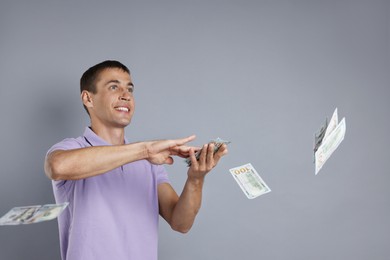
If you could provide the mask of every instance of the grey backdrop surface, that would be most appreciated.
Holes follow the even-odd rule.
[[[190,233],[185,235],[172,232],[164,221],[160,221],[159,260],[233,259],[324,259],[343,260],[390,259],[390,200],[388,163],[389,159],[390,105],[390,6],[387,0],[327,1],[112,1],[12,1],[2,0],[0,4],[0,144],[0,215],[4,214],[13,206],[54,203],[50,182],[43,173],[43,157],[50,146],[66,137],[78,137],[89,123],[79,98],[79,77],[89,67],[106,59],[118,59],[130,67],[135,84],[136,113],[125,135],[131,140],[137,141],[161,138],[179,138],[195,133],[198,138],[191,144],[200,145],[217,136],[232,141],[228,154],[206,180],[202,208]],[[59,259],[57,221],[51,221],[33,225],[0,227],[0,259]],[[347,128],[346,138],[318,175],[314,176],[313,153],[313,135],[337,106],[340,118],[346,116]],[[252,162],[273,192],[252,200],[246,199],[227,169]],[[186,177],[186,168],[180,159],[175,164],[167,167],[174,187],[180,193]]]

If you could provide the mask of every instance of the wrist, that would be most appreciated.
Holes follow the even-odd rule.
[[[187,181],[190,184],[194,186],[201,186],[199,187],[203,186],[204,181],[205,177],[204,176],[200,177],[198,177],[188,176]]]
[[[148,142],[142,142],[140,143],[141,147],[141,152],[142,150],[141,154],[143,160],[144,159],[148,160],[150,158],[150,154],[148,144]]]
[[[131,154],[137,158],[137,160],[148,159],[149,157],[149,153],[147,147],[147,143],[145,142],[137,142],[139,143],[135,143],[127,144],[127,151]]]

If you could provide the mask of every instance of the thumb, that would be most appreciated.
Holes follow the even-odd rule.
[[[169,156],[165,161],[165,164],[172,165],[174,161],[172,157]]]

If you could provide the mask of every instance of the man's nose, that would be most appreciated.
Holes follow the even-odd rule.
[[[131,96],[130,94],[127,90],[123,90],[119,98],[121,101],[130,101],[131,99],[130,100]]]

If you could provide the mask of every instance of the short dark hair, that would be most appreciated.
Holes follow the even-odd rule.
[[[80,80],[80,93],[81,93],[85,90],[91,92],[95,94],[97,92],[96,85],[96,81],[100,73],[106,69],[110,69],[115,68],[120,69],[129,74],[130,74],[130,70],[124,65],[118,61],[114,60],[106,60],[91,67],[83,73],[83,74]],[[84,107],[88,114],[89,114],[87,109],[84,104]]]

